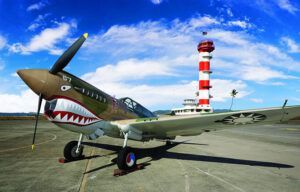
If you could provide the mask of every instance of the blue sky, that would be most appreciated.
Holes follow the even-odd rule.
[[[35,95],[29,90],[15,73],[16,69],[31,68],[50,68],[62,52],[77,38],[85,32],[89,32],[89,37],[78,53],[66,68],[69,72],[78,76],[117,98],[127,96],[131,97],[152,110],[179,107],[185,98],[193,98],[197,90],[198,70],[198,55],[196,47],[199,41],[204,38],[201,31],[208,31],[206,38],[214,40],[216,48],[211,63],[212,71],[211,80],[213,87],[211,91],[213,98],[211,103],[214,108],[228,108],[230,104],[230,94],[231,89],[237,89],[239,93],[234,105],[234,109],[242,109],[281,106],[287,97],[290,105],[300,104],[300,1],[282,0],[255,0],[251,1],[215,0],[208,1],[192,0],[158,0],[62,1],[44,1],[0,0],[0,86],[0,112],[35,111],[37,100]]]

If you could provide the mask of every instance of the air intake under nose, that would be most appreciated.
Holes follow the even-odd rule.
[[[55,108],[57,103],[57,99],[53,99],[55,100],[47,101],[46,102],[44,109],[45,114],[46,114],[51,117],[53,112]]]

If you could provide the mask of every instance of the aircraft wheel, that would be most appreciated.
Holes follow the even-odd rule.
[[[66,160],[72,161],[80,159],[82,157],[83,149],[84,148],[82,144],[81,146],[80,144],[79,151],[77,154],[76,151],[78,142],[76,141],[71,141],[65,145],[64,152],[64,156]]]
[[[118,155],[117,161],[117,165],[119,169],[127,170],[130,169],[134,168],[136,165],[136,156],[132,149],[128,147],[126,147],[121,149]]]

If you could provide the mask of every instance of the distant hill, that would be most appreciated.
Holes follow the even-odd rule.
[[[171,112],[171,110],[156,110],[158,111],[154,111],[152,112],[156,115],[164,115],[172,113]]]
[[[218,113],[225,112],[229,112],[233,110],[225,109],[214,109],[214,112]]]
[[[34,116],[37,114],[33,112],[25,113],[21,113],[23,112],[19,113],[0,113],[0,116],[4,117],[3,116],[5,117],[8,116]]]

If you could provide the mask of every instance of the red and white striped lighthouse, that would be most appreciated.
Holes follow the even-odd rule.
[[[212,57],[211,53],[214,49],[214,46],[213,41],[209,40],[203,40],[198,44],[199,60],[199,95],[198,100],[199,98],[198,104],[198,108],[203,110],[206,112],[211,112],[212,110],[211,106],[210,105],[210,100],[211,96],[209,90],[212,86],[210,84],[210,73],[212,73],[210,70],[210,61]]]

